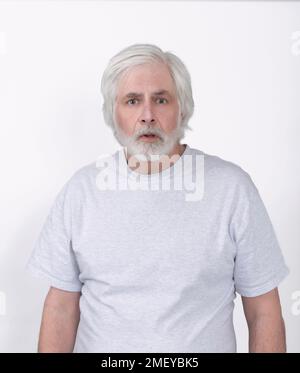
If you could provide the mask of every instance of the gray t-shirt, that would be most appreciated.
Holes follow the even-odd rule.
[[[80,305],[81,312],[74,352],[236,352],[236,339],[233,324],[234,301],[237,291],[241,296],[251,297],[263,294],[278,286],[289,272],[283,257],[270,219],[257,189],[248,173],[235,164],[186,145],[184,153],[172,166],[158,173],[147,175],[132,171],[127,164],[123,148],[77,170],[60,191],[45,222],[27,266],[34,274],[43,276],[50,280],[51,286],[68,291],[81,292]]]

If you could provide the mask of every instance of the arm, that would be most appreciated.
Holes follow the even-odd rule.
[[[38,347],[38,352],[72,352],[74,347],[77,329],[80,317],[79,302],[81,292],[70,292],[51,287],[47,295],[45,300],[40,331]]]
[[[279,353],[286,352],[286,341],[284,320],[282,316],[279,296],[277,287],[267,293],[254,297],[242,297],[242,301],[245,315],[249,331],[249,352],[275,352]]]

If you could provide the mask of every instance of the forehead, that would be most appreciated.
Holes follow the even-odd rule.
[[[175,85],[168,68],[165,64],[161,63],[150,63],[131,67],[122,75],[118,83],[117,91],[118,95],[122,95],[127,94],[130,92],[139,92],[150,91],[154,93],[156,92],[165,91],[164,94],[175,94]]]

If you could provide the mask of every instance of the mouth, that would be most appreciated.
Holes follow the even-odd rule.
[[[157,135],[153,134],[145,134],[141,136],[140,135],[139,140],[140,140],[149,142],[158,140],[160,138]]]

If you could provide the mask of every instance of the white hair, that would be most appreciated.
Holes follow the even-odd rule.
[[[104,101],[102,108],[104,120],[109,127],[115,132],[116,125],[114,111],[118,83],[123,74],[129,69],[134,66],[156,62],[164,63],[168,68],[171,76],[175,84],[179,107],[182,114],[180,126],[184,131],[185,129],[192,130],[192,128],[188,126],[188,122],[194,111],[194,103],[193,99],[190,74],[182,61],[175,55],[169,51],[164,52],[158,47],[152,44],[134,44],[127,47],[111,58],[103,74],[101,82],[101,90]]]

